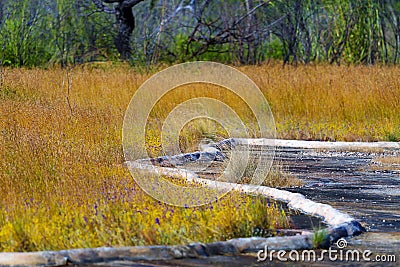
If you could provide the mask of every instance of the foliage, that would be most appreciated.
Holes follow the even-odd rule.
[[[4,7],[5,19],[1,25],[1,31],[0,31],[2,50],[0,58],[2,65],[19,66],[32,66],[45,64],[49,59],[52,54],[48,52],[50,37],[43,31],[39,31],[36,29],[40,28],[44,29],[48,17],[43,9],[32,1],[24,0],[21,2],[10,2],[10,4]]]
[[[4,1],[0,7],[2,21],[0,21],[0,33],[2,49],[0,53],[0,64],[4,66],[45,66],[59,64],[64,67],[70,64],[81,63],[98,59],[114,59],[115,50],[112,43],[113,32],[104,33],[108,29],[112,29],[112,23],[106,15],[101,13],[92,13],[96,9],[89,2],[78,0],[71,1],[57,0],[38,1],[34,0],[23,0],[22,2]],[[91,19],[95,14],[97,19]]]
[[[305,1],[293,0],[288,1],[242,0],[223,1],[149,0],[142,2],[133,8],[136,22],[130,45],[131,49],[129,60],[133,65],[149,65],[161,62],[170,63],[198,60],[208,60],[231,63],[254,64],[270,59],[280,59],[287,63],[327,62],[337,64],[353,64],[400,63],[400,6],[397,1],[389,0],[382,1],[366,0],[347,1],[339,0],[309,0]],[[117,4],[106,4],[99,0],[84,1],[80,0],[48,0],[44,1],[32,0],[13,1],[5,0],[0,2],[0,31],[1,43],[0,60],[2,65],[19,66],[45,66],[57,64],[63,66],[101,60],[117,60],[120,55],[115,47],[115,38],[118,34],[119,27],[115,17]]]
[[[313,237],[312,238],[313,244],[313,248],[315,249],[328,248],[329,246],[329,240],[326,238],[328,237],[327,230],[325,229],[314,229]]]

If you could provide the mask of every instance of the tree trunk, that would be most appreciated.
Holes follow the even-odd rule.
[[[121,58],[125,60],[128,59],[131,53],[130,44],[130,39],[133,31],[135,27],[135,19],[133,15],[132,7],[123,7],[122,2],[117,5],[116,9],[116,17],[119,24],[119,30],[118,34],[115,39],[115,44],[121,56]]]
[[[129,59],[131,52],[130,45],[130,41],[133,31],[135,27],[135,20],[132,9],[134,6],[145,0],[103,0],[103,2],[108,3],[118,3],[115,7],[115,13],[117,21],[119,24],[119,30],[117,35],[114,41],[117,49],[120,54],[121,58],[125,60]]]

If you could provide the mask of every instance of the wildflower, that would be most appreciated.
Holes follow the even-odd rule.
[[[159,218],[156,218],[155,220],[156,224],[160,225],[160,221]]]

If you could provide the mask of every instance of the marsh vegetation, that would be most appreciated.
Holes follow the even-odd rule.
[[[111,64],[86,65],[70,69],[2,69],[0,99],[0,180],[2,187],[0,194],[0,250],[8,251],[48,250],[83,247],[187,243],[192,241],[205,242],[252,235],[255,228],[288,228],[288,218],[276,204],[235,193],[205,207],[195,209],[175,208],[159,203],[142,192],[123,165],[124,161],[121,144],[121,130],[124,112],[134,92],[151,74],[140,72],[125,65]],[[324,65],[282,68],[280,63],[242,67],[240,69],[249,76],[260,88],[270,104],[276,122],[278,138],[316,140],[373,141],[399,141],[400,109],[400,69],[396,67],[341,67]],[[149,119],[146,139],[149,153],[155,156],[163,152],[160,146],[160,125],[173,106],[189,98],[200,96],[215,97],[233,107],[256,136],[257,132],[254,119],[236,96],[220,88],[198,84],[183,89],[178,87],[155,106]],[[205,137],[226,138],[226,133],[214,127],[197,128],[189,125],[182,130],[181,147],[188,150],[197,148],[198,141]]]

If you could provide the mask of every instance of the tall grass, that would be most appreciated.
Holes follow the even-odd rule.
[[[291,139],[335,141],[400,141],[400,118],[399,114],[400,106],[400,68],[396,66],[338,66],[324,65],[293,67],[288,65],[284,68],[279,64],[272,64],[268,65],[240,67],[239,69],[250,77],[260,88],[270,105],[276,124],[278,138]],[[255,119],[250,110],[240,98],[227,90],[213,85],[197,84],[182,86],[168,93],[155,107],[152,114],[157,120],[161,120],[179,103],[192,97],[205,96],[217,98],[231,106],[246,123],[251,133],[256,133]]]
[[[396,66],[389,67],[371,66],[337,66],[315,65],[317,66],[289,67],[282,68],[278,66],[247,67],[240,69],[250,76],[261,89],[269,102],[276,121],[278,137],[281,138],[316,140],[373,141],[400,141],[400,118],[399,114],[400,108],[400,68]]]
[[[0,90],[0,180],[2,188],[0,192],[0,251],[18,251],[118,245],[172,244],[194,241],[206,242],[238,236],[251,235],[254,228],[267,228],[288,227],[287,218],[276,205],[238,194],[232,194],[212,205],[196,209],[178,209],[161,204],[146,195],[139,189],[122,163],[121,130],[125,110],[134,92],[150,75],[136,72],[128,67],[107,65],[98,67],[81,67],[69,71],[58,69],[4,69],[4,77]],[[337,140],[397,140],[400,136],[398,112],[400,108],[400,70],[396,67],[345,67],[323,66],[291,68],[282,68],[278,65],[239,68],[258,84],[269,102],[276,121],[278,138]],[[185,90],[170,92],[154,109],[148,124],[148,148],[155,155],[161,153],[160,147],[159,125],[175,104],[194,96],[219,96],[234,108],[239,110],[239,114],[250,126],[254,124],[248,108],[237,97],[214,86],[196,85]],[[190,126],[183,131],[182,147],[188,150],[195,148],[195,143],[208,134],[207,129]],[[211,135],[223,138],[227,133],[215,127]]]
[[[193,242],[209,242],[241,236],[251,236],[254,229],[264,228],[269,229],[288,227],[288,219],[278,206],[265,200],[234,193],[211,205],[194,209],[177,208],[162,204],[142,192],[123,165],[121,138],[122,123],[125,110],[133,93],[148,76],[136,73],[128,68],[120,67],[116,69],[75,69],[69,72],[59,69],[44,70],[10,69],[5,70],[5,79],[0,94],[0,182],[2,186],[0,193],[0,251],[24,251],[62,249],[84,247],[130,245],[173,244]],[[157,144],[156,136],[150,136],[151,142]]]

